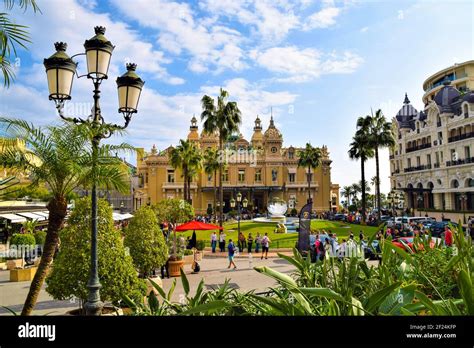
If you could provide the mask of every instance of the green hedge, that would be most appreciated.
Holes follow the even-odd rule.
[[[18,246],[23,245],[29,245],[33,246],[37,244],[36,243],[35,236],[32,234],[25,234],[15,233],[17,234],[13,234],[12,239],[11,237],[10,245],[14,245]]]
[[[35,241],[36,239],[36,244],[39,245],[43,246],[45,242],[47,232],[45,231],[37,231],[34,235]]]

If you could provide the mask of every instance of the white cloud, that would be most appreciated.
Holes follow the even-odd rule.
[[[184,80],[170,75],[164,65],[172,62],[163,52],[158,50],[138,32],[123,22],[116,20],[108,14],[94,12],[91,8],[94,2],[85,2],[90,7],[84,7],[73,0],[59,0],[40,3],[42,14],[34,14],[30,11],[17,13],[22,16],[22,21],[29,26],[33,45],[30,45],[30,52],[38,64],[42,59],[51,55],[54,51],[53,42],[58,41],[68,42],[67,52],[71,55],[84,51],[83,43],[85,39],[91,38],[94,34],[94,25],[106,26],[106,37],[116,46],[113,53],[111,65],[120,66],[119,71],[123,73],[125,63],[131,61],[138,64],[137,72],[141,74],[148,73],[148,78],[153,78],[172,84],[183,83]],[[80,64],[79,69],[84,69],[84,64]],[[81,56],[77,59],[81,62]]]
[[[134,11],[130,11],[130,3],[119,0],[112,1],[125,16],[137,21],[142,25],[157,30],[158,42],[162,48],[174,54],[186,53],[191,56],[188,67],[192,72],[203,72],[217,68],[217,72],[225,69],[240,70],[246,67],[244,60],[244,53],[240,46],[243,39],[238,31],[219,25],[213,25],[215,20],[207,18],[203,20],[197,19],[189,4],[160,0],[152,2],[145,0],[138,0],[133,3]]]
[[[303,26],[303,30],[311,30],[317,28],[326,28],[332,26],[336,23],[336,17],[341,13],[341,9],[336,7],[328,7],[322,9],[319,11],[314,13],[307,18]]]
[[[360,31],[362,33],[364,33],[368,31],[369,27],[366,26],[366,27],[361,28]]]
[[[277,73],[282,76],[278,81],[285,82],[306,82],[314,79],[324,74],[349,73],[354,71],[363,61],[362,57],[350,52],[345,52],[341,55],[337,55],[336,53],[324,54],[317,50],[312,48],[308,48],[300,49],[295,46],[287,46],[285,47],[274,47],[263,51],[253,50],[250,54],[257,64],[272,72]]]

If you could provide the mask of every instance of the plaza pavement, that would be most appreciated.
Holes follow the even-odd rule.
[[[201,271],[197,274],[192,274],[191,265],[185,265],[184,269],[187,274],[192,296],[194,293],[199,283],[203,278],[207,287],[215,287],[224,283],[225,279],[230,279],[230,285],[242,291],[246,291],[256,289],[256,292],[265,291],[268,287],[277,284],[272,279],[253,270],[254,266],[264,265],[269,266],[281,272],[289,274],[294,268],[284,260],[278,258],[274,252],[269,254],[269,259],[260,260],[260,258],[254,257],[251,265],[247,254],[240,254],[235,260],[238,270],[227,269],[228,261],[226,253],[217,253],[213,256],[209,252],[200,263]],[[30,282],[9,282],[9,271],[4,270],[0,270],[0,305],[7,307],[20,314],[25,299],[29,290]],[[45,290],[45,285],[43,285],[33,315],[64,315],[67,311],[78,308],[78,304],[70,301],[55,301]],[[173,301],[179,301],[184,294],[180,278],[176,278],[177,282],[173,297]],[[163,288],[167,293],[173,281],[173,278],[163,280]],[[2,307],[0,307],[0,315],[13,315]]]

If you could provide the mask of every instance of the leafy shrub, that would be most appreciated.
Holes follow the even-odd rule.
[[[56,299],[65,300],[75,297],[81,300],[81,305],[86,301],[88,293],[87,285],[90,273],[90,250],[91,202],[90,198],[86,197],[76,201],[75,207],[68,220],[68,225],[60,233],[61,243],[60,250],[52,266],[52,270],[46,280],[47,286],[46,291]],[[114,228],[112,217],[112,209],[105,200],[98,200],[98,268],[100,282],[102,286],[100,290],[101,300],[117,303],[126,294],[138,297],[139,293],[143,297],[146,292],[142,292],[144,288],[140,283],[145,281],[138,278],[131,256],[127,255],[120,236],[120,231]]]
[[[10,245],[21,246],[33,246],[37,243],[33,234],[23,234],[17,233],[12,236],[10,243]]]
[[[426,294],[431,294],[433,299],[442,299],[459,295],[456,290],[457,286],[456,277],[456,270],[446,271],[447,264],[451,258],[447,248],[427,248],[427,250],[413,254],[413,267],[406,274],[408,280],[414,280],[419,285],[421,290]]]
[[[148,275],[155,269],[165,264],[168,257],[168,248],[162,232],[159,227],[158,221],[154,212],[150,207],[142,207],[134,213],[134,216],[125,230],[125,234],[124,245],[130,249],[130,254],[134,262],[135,266],[139,269],[142,274]]]
[[[205,241],[203,240],[197,240],[196,243],[196,249],[201,251],[204,250],[205,246]]]
[[[193,251],[189,249],[185,249],[184,251],[184,255],[186,256],[191,255],[193,255]]]
[[[37,231],[34,235],[35,240],[37,245],[41,245],[42,246],[44,245],[47,233],[46,231]]]

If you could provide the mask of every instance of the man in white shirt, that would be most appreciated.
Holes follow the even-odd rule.
[[[211,243],[212,253],[215,253],[215,251],[217,243],[217,236],[215,231],[214,231],[211,236]]]
[[[225,242],[226,235],[223,231],[221,232],[220,233],[219,238],[219,242],[220,250],[221,252],[225,252],[226,240]]]

